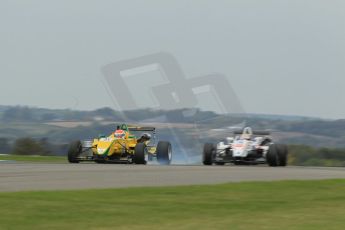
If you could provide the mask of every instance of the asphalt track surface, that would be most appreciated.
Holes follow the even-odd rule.
[[[274,168],[265,166],[234,166],[230,165],[222,166],[210,166],[192,165],[188,166],[176,165],[167,166],[151,165],[114,165],[108,164],[104,165],[100,164],[37,164],[11,163],[9,164],[0,164],[0,192],[11,191],[57,190],[91,189],[96,188],[113,188],[136,187],[190,185],[217,184],[230,182],[251,181],[301,180],[331,179],[336,178],[345,178],[345,168],[327,168],[305,167],[278,167]]]

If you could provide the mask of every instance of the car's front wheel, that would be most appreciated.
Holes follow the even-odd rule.
[[[70,144],[68,152],[68,161],[71,163],[79,163],[79,162],[78,158],[82,150],[82,146],[81,141],[77,140],[79,141],[74,141]]]
[[[268,165],[272,167],[281,166],[286,166],[287,164],[287,157],[288,151],[286,145],[283,145],[274,144],[270,145],[266,158]]]
[[[283,144],[279,145],[278,146],[278,152],[279,162],[279,166],[286,166],[287,164],[288,149],[286,145],[281,145]]]
[[[145,152],[146,146],[144,143],[138,143],[135,148],[134,152],[134,156],[133,160],[135,164],[146,164],[145,156]]]
[[[269,166],[274,167],[279,166],[278,150],[277,145],[273,144],[271,145],[270,146],[266,156],[266,159]]]

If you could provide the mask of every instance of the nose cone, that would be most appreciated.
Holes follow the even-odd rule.
[[[98,143],[97,148],[97,154],[102,155],[107,153],[111,145],[111,142],[102,142],[102,141]]]

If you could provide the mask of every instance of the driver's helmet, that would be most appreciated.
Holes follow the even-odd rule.
[[[129,127],[125,124],[122,124],[120,127],[120,129],[125,131],[129,131],[128,128]]]
[[[151,139],[151,134],[147,133],[143,133],[141,137],[141,139],[147,141]]]
[[[124,130],[120,129],[118,130],[116,130],[114,134],[115,138],[120,139],[124,139],[126,134]]]
[[[246,127],[243,131],[242,136],[241,134],[241,139],[248,140],[250,140],[252,138],[253,132],[251,128],[250,127]]]

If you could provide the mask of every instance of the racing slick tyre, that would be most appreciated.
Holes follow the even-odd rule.
[[[203,154],[203,164],[206,165],[212,165],[213,163],[213,153],[215,149],[213,144],[211,143],[207,143],[204,145]]]
[[[279,166],[286,166],[287,164],[288,149],[286,145],[282,145],[282,144],[277,146],[278,150]]]
[[[215,162],[215,165],[225,165],[225,163],[223,162]]]
[[[134,153],[134,157],[133,159],[135,164],[146,164],[145,155],[145,151],[146,147],[144,143],[138,143],[135,147]]]
[[[266,156],[266,159],[269,166],[274,167],[279,166],[279,156],[278,154],[279,150],[277,145],[273,144],[271,145],[270,146]]]
[[[70,144],[68,152],[68,159],[69,163],[79,163],[78,157],[80,154],[82,150],[82,146],[81,141],[77,140],[79,141],[74,141]]]
[[[157,146],[157,161],[162,165],[170,165],[172,158],[172,148],[170,142],[160,141]]]

